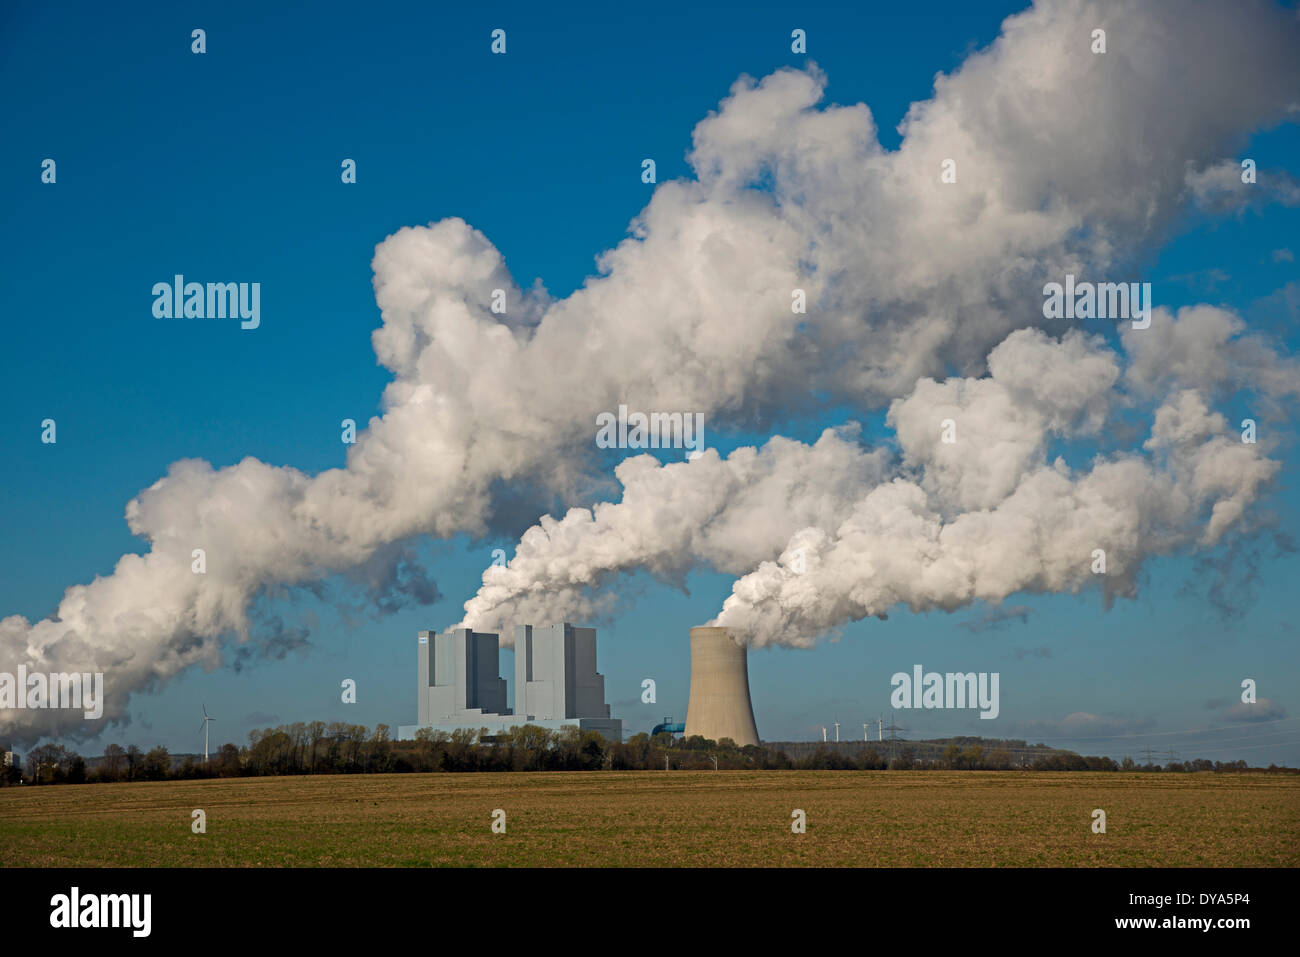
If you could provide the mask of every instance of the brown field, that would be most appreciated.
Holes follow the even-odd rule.
[[[357,775],[0,788],[0,866],[1008,866],[1296,866],[1300,861],[1300,776],[1255,774],[985,773],[975,772],[631,772]],[[799,807],[807,813],[807,833],[791,833],[791,811]],[[1092,809],[1107,811],[1107,834],[1091,833]],[[507,813],[507,833],[491,833],[491,814],[498,807]],[[207,812],[207,834],[191,833],[191,810]]]

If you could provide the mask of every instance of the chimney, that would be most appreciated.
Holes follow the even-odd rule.
[[[715,741],[730,737],[738,746],[757,745],[759,741],[750,698],[747,668],[747,649],[733,638],[725,628],[701,626],[690,629],[692,667],[688,708],[685,730],[687,736],[700,735]]]

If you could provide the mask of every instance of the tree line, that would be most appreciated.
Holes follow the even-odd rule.
[[[393,740],[388,725],[366,726],[313,721],[251,731],[247,745],[222,744],[207,762],[188,754],[179,764],[162,745],[144,753],[137,746],[108,745],[102,758],[87,760],[57,743],[44,745],[27,754],[21,767],[4,768],[0,784],[59,784],[305,774],[617,770],[967,770],[1227,772],[1248,770],[1246,761],[1221,762],[1199,759],[1162,765],[1061,752],[1035,756],[1032,762],[1016,765],[1009,750],[950,744],[938,758],[920,758],[916,749],[905,744],[885,756],[872,747],[852,756],[824,746],[795,761],[783,751],[759,745],[740,746],[728,737],[716,742],[698,735],[676,739],[669,733],[635,735],[624,742],[610,742],[596,732],[569,727],[556,731],[529,724],[493,734],[486,729],[447,732],[421,729],[413,740]]]

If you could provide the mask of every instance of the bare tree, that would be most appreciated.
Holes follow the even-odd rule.
[[[114,781],[119,780],[126,758],[126,751],[115,743],[107,745],[104,755],[105,760],[102,766],[100,775],[102,779]]]
[[[319,744],[325,734],[325,724],[318,720],[309,723],[306,730],[310,750],[309,765],[312,773],[316,771],[317,752]]]

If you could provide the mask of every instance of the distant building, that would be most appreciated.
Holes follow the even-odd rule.
[[[605,701],[604,677],[596,671],[596,631],[592,628],[575,627],[566,623],[542,627],[515,626],[516,713],[531,723],[550,728],[551,723],[578,721],[580,728],[595,730],[612,740],[621,741],[621,719],[612,719],[610,707]]]
[[[441,633],[419,632],[417,640],[417,725],[399,726],[399,738],[412,739],[420,728],[449,732],[459,729],[487,729],[493,734],[527,723],[554,730],[567,726],[596,731],[612,741],[622,741],[622,721],[612,718],[605,700],[603,676],[596,671],[596,631],[591,628],[578,628],[566,623],[542,627],[518,626],[515,633],[515,708],[506,708],[506,681],[499,676],[499,635],[459,628]]]
[[[418,633],[418,721],[420,726],[451,722],[463,727],[485,714],[508,715],[512,712],[506,708],[506,681],[499,676],[499,640],[497,635],[461,629],[447,629],[442,635],[427,631]]]
[[[20,766],[20,754],[11,750],[5,750],[0,753],[0,766],[7,768]]]

